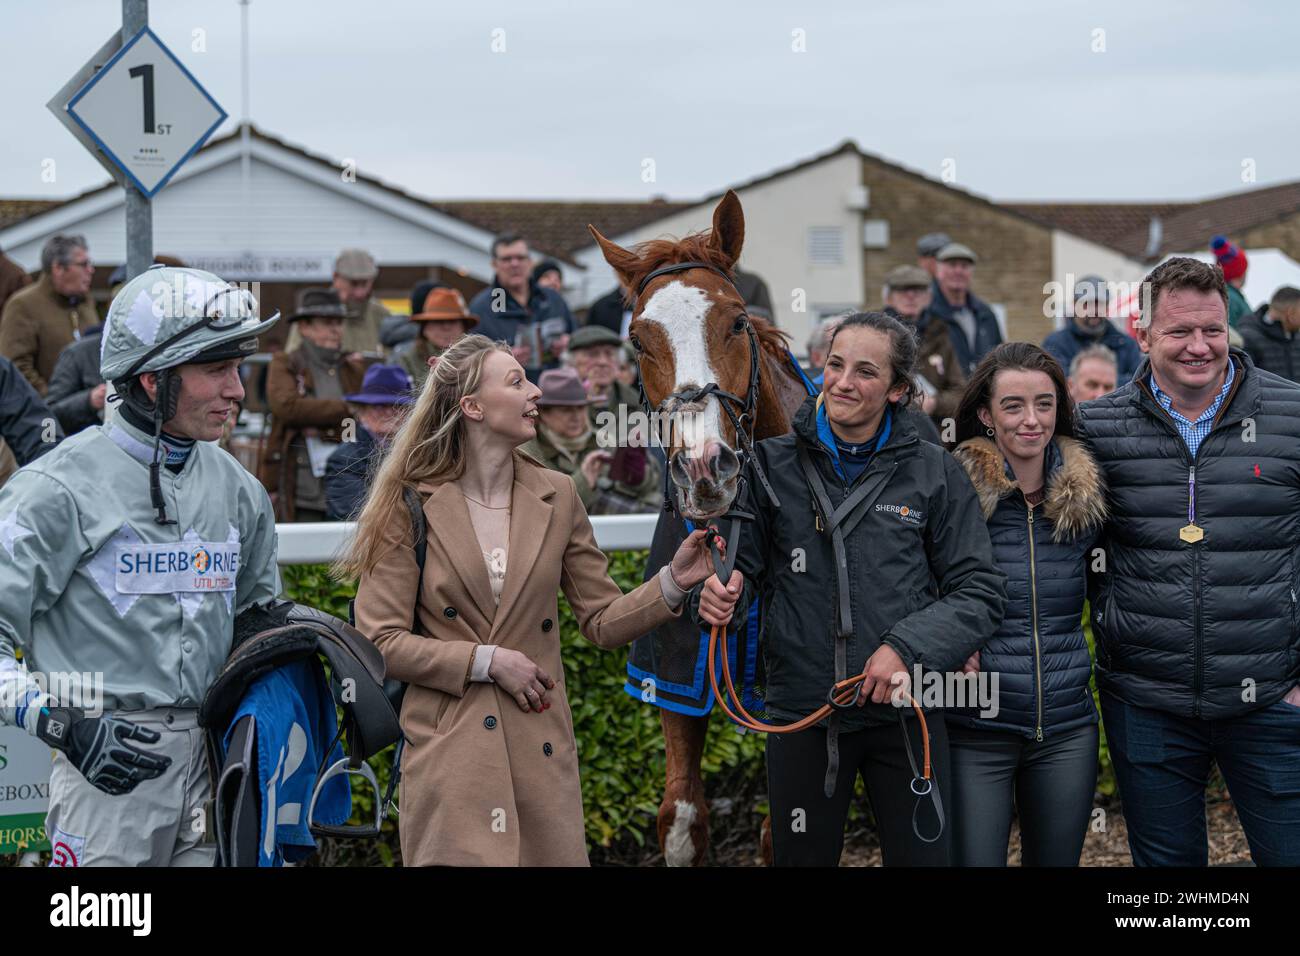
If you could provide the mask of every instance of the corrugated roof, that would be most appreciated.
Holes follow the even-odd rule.
[[[1210,239],[1216,234],[1224,234],[1235,240],[1242,232],[1292,216],[1300,211],[1300,181],[1217,197],[1190,205],[1162,220],[1163,233],[1159,255],[1209,249]],[[1123,245],[1132,245],[1138,239],[1134,233],[1119,239]]]
[[[1176,203],[1128,202],[1104,203],[1083,202],[1071,203],[1031,202],[1002,202],[1002,206],[1012,209],[1052,227],[1058,228],[1097,243],[1119,249],[1129,255],[1141,257],[1146,246],[1149,224],[1153,216],[1159,216],[1162,220],[1195,204],[1182,202]]]
[[[1194,202],[1146,203],[1123,202],[1109,203],[1059,203],[1007,202],[1002,204],[1048,224],[1115,249],[1136,258],[1143,258],[1147,249],[1151,218],[1157,216],[1161,219],[1162,237],[1155,259],[1171,253],[1208,249],[1211,236],[1223,233],[1233,238],[1251,229],[1300,213],[1300,181],[1291,183],[1239,192]]]

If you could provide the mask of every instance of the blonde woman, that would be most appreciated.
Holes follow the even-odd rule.
[[[738,575],[724,588],[713,575],[702,531],[689,537],[662,573],[625,595],[611,579],[571,478],[542,466],[516,449],[535,436],[538,390],[504,344],[470,334],[443,352],[377,474],[358,522],[357,535],[339,570],[359,577],[355,622],[383,652],[389,676],[409,683],[400,718],[408,741],[402,761],[400,840],[406,865],[587,865],[577,756],[560,655],[557,592],[564,591],[585,638],[607,649],[624,645],[680,614],[685,593],[701,582],[729,609],[739,595]],[[427,534],[425,570],[419,582],[412,525],[402,494],[410,486],[421,498]]]

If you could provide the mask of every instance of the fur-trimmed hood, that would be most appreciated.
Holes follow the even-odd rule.
[[[1048,450],[1045,514],[1053,522],[1053,540],[1060,543],[1097,529],[1105,521],[1107,514],[1104,478],[1094,459],[1084,446],[1075,439],[1059,436],[1052,439],[1055,448]],[[986,521],[992,516],[1001,500],[1020,489],[1012,471],[995,444],[985,437],[974,437],[958,445],[953,454],[964,467],[974,486]]]

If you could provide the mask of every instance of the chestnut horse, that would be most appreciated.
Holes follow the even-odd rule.
[[[752,441],[789,432],[793,415],[809,393],[789,354],[786,335],[765,321],[747,316],[741,295],[728,279],[740,255],[744,237],[744,217],[737,194],[729,190],[715,209],[711,231],[673,240],[651,240],[628,251],[603,237],[594,227],[588,227],[620,282],[636,300],[628,335],[637,350],[644,394],[651,408],[672,415],[675,424],[665,445],[676,509],[682,519],[702,522],[728,512],[737,494],[744,436],[738,436],[731,418],[743,409],[733,406],[730,414],[713,392],[683,402],[680,395],[714,384],[753,410]],[[659,705],[666,749],[666,785],[656,824],[660,845],[668,865],[699,865],[707,848],[709,815],[700,767],[710,717],[680,713]],[[669,640],[686,641],[683,653],[695,653],[699,635],[679,631]],[[750,399],[754,344],[759,348],[757,399]],[[685,537],[685,526],[674,515],[663,515],[655,539],[668,521],[677,521],[673,536]],[[699,267],[652,276],[657,270],[684,263],[700,263]],[[764,820],[764,856],[770,860],[770,837]]]

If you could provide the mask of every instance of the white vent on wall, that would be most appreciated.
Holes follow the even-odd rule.
[[[865,211],[869,208],[870,198],[870,188],[864,185],[859,186],[851,187],[846,198],[846,208],[853,211]]]
[[[890,226],[887,220],[878,219],[864,221],[863,228],[863,246],[868,249],[887,249],[890,242]]]
[[[838,226],[813,226],[808,228],[808,257],[810,265],[821,266],[837,266],[843,264],[844,256],[843,228]]]

